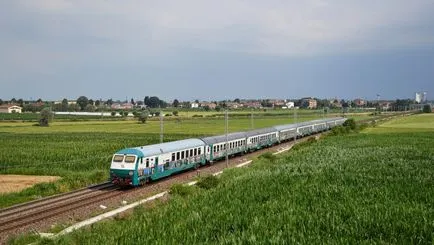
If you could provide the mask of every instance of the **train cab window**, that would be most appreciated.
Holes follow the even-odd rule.
[[[180,152],[177,152],[177,156],[176,160],[180,160]]]
[[[172,153],[171,161],[175,161],[175,153]]]
[[[124,156],[122,155],[115,155],[113,158],[113,162],[122,162],[124,158]]]
[[[143,164],[143,159],[144,158],[140,157],[140,164]]]
[[[200,156],[201,152],[201,148],[198,148],[198,153]]]
[[[194,149],[194,154],[196,157],[197,153],[197,149]],[[209,146],[208,148],[208,153],[209,151]]]
[[[184,159],[184,151],[182,151],[181,154],[181,159]]]
[[[125,156],[125,162],[128,163],[134,163],[136,158],[135,156]]]

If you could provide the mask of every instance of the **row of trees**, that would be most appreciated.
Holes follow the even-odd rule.
[[[54,111],[68,111],[72,112],[77,111],[85,111],[90,112],[111,110],[114,103],[126,103],[129,101],[113,101],[111,98],[106,101],[89,99],[85,96],[80,96],[76,101],[76,103],[70,103],[67,99],[63,99],[61,103],[45,102],[40,99],[31,102],[13,98],[9,101],[4,101],[0,99],[0,105],[8,103],[17,104],[23,108],[23,111],[34,112],[40,111],[46,107],[50,107]],[[166,108],[170,105],[156,96],[147,96],[141,101],[135,101],[132,97],[129,102],[132,108],[132,109],[155,108]],[[326,99],[313,98],[317,101],[317,108],[329,108],[340,107],[347,108],[349,107],[354,108],[358,107],[354,101],[337,100],[333,101]],[[402,108],[402,111],[411,106],[409,105],[415,104],[415,101],[410,99],[398,99],[389,105],[394,108]],[[240,99],[237,98],[232,101],[228,100],[220,101],[210,101],[216,104],[216,111],[228,108],[228,102],[241,103]],[[190,102],[181,102],[175,98],[171,106],[176,108],[180,107],[187,108],[191,106]],[[261,107],[273,107],[272,100],[260,100]],[[379,105],[377,101],[366,101],[365,107],[374,107],[379,108]],[[302,99],[289,100],[294,102],[295,106],[304,107]],[[203,109],[208,111],[210,108],[205,106]],[[200,102],[195,99],[196,104]]]

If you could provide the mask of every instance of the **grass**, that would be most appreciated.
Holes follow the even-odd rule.
[[[272,159],[265,155],[248,168],[226,171],[211,189],[177,191],[187,195],[173,195],[170,202],[152,209],[137,209],[130,218],[97,224],[53,241],[43,239],[42,243],[55,244],[198,244],[266,244],[270,243],[337,244],[432,244],[434,236],[434,170],[432,166],[434,153],[434,133],[428,126],[433,122],[420,114],[390,123],[397,128],[404,127],[407,131],[391,132],[387,124],[356,134],[333,136],[296,147],[290,152]],[[422,120],[427,119],[421,126],[426,131],[421,132],[405,126]]]

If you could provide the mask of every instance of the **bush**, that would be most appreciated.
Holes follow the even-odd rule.
[[[174,111],[171,113],[175,116],[178,116],[178,111]]]
[[[210,175],[200,180],[197,184],[197,186],[203,189],[211,189],[217,186],[219,186],[218,185],[220,181],[216,176]]]
[[[148,118],[148,114],[145,110],[144,112],[140,113],[138,117],[138,121],[142,123],[146,123],[146,122]]]
[[[355,130],[356,128],[356,123],[354,119],[352,117],[351,119],[347,119],[344,123],[343,125],[344,127],[348,127],[352,130]]]
[[[269,161],[274,162],[276,160],[276,156],[271,153],[272,152],[268,152],[266,153],[265,153],[259,156],[259,159],[265,159]]]
[[[421,110],[425,113],[431,113],[432,111],[431,106],[427,104],[423,106],[423,110]]]
[[[174,195],[185,196],[191,195],[194,191],[194,187],[192,186],[185,185],[181,184],[175,184],[171,186],[169,193]]]
[[[39,126],[49,126],[49,122],[53,121],[52,120],[53,113],[51,112],[49,108],[44,108],[40,113]]]

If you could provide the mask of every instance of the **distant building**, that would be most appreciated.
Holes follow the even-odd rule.
[[[306,108],[313,109],[317,108],[317,101],[315,99],[309,98],[303,98],[301,102],[302,107]]]
[[[243,105],[239,103],[235,102],[226,102],[226,106],[229,108],[234,109],[241,108]]]
[[[199,108],[199,103],[193,102],[190,104],[191,109],[192,108]]]
[[[119,103],[115,103],[111,105],[111,109],[116,109],[129,110],[133,108],[133,104],[129,103],[125,103],[121,104]]]
[[[282,109],[287,109],[294,108],[295,104],[294,102],[289,102],[291,101],[287,102],[286,101],[285,106],[282,107]]]
[[[421,103],[426,101],[426,92],[416,92],[415,95],[415,100],[417,103]]]
[[[201,102],[200,105],[200,107],[207,107],[207,106],[211,109],[215,109],[217,105],[215,103],[205,102]]]
[[[366,103],[366,101],[362,99],[358,98],[354,100],[355,105],[361,107],[359,106],[364,106]]]
[[[243,103],[245,107],[250,108],[262,108],[262,106],[260,102],[256,101],[247,101]]]
[[[5,105],[0,105],[0,112],[3,113],[22,113],[22,107],[12,104],[7,104]]]

